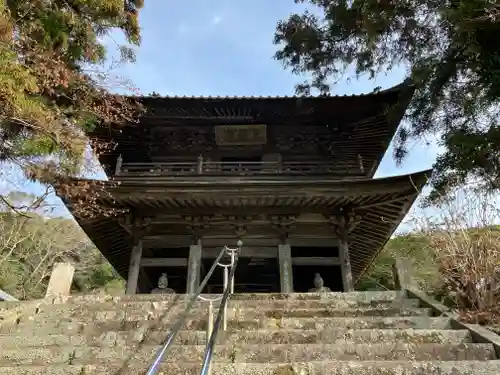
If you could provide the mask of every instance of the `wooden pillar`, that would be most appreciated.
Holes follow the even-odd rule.
[[[340,212],[329,217],[329,221],[333,228],[339,240],[339,253],[343,290],[345,292],[350,292],[354,291],[354,287],[349,250],[348,241],[349,233],[361,219],[359,216],[355,215],[353,210],[350,206],[349,208],[343,208]]]
[[[197,173],[199,174],[203,174],[203,156],[201,155],[199,155],[197,159]]]
[[[122,157],[122,155],[120,154],[117,159],[117,161],[115,167],[115,175],[117,176],[121,173],[123,160]]]
[[[349,251],[348,243],[347,239],[340,239],[339,244],[339,254],[341,269],[343,288],[343,292],[349,292],[354,291],[353,280],[351,266]]]
[[[184,218],[187,228],[191,233],[193,241],[190,246],[187,271],[186,290],[186,294],[194,294],[198,289],[201,282],[202,244],[201,239],[208,229],[210,225],[211,217],[209,216],[185,216]]]
[[[123,228],[132,236],[132,241],[133,245],[131,250],[128,274],[126,290],[126,294],[136,294],[137,292],[143,247],[142,239],[146,233],[148,227],[151,222],[151,219],[142,217],[136,217],[132,215],[126,215],[119,218],[118,221]]]
[[[138,238],[134,243],[130,257],[128,276],[126,289],[126,293],[131,295],[136,294],[137,290],[139,276],[140,266],[142,255],[142,239]]]
[[[290,245],[287,240],[290,233],[295,226],[296,218],[294,215],[274,215],[270,217],[271,225],[277,230],[281,242],[278,246],[278,257],[280,277],[280,285],[281,293],[293,293],[293,275],[291,251]]]
[[[361,173],[364,173],[364,166],[362,157],[359,153],[357,156],[360,170]]]
[[[187,274],[186,294],[195,294],[200,284],[201,272],[201,268],[202,246],[201,239],[197,239],[195,244],[190,245],[189,254]]]
[[[280,283],[281,293],[293,293],[293,271],[292,266],[291,247],[287,242],[282,244],[278,245],[278,255],[280,275]]]

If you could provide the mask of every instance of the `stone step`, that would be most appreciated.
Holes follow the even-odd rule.
[[[383,360],[387,361],[400,360],[428,361],[432,360],[453,361],[480,360],[484,361],[496,359],[493,344],[461,344],[457,345],[433,344],[413,344],[371,343],[369,344],[341,344],[337,345],[313,344],[292,345],[282,344],[250,345],[245,344],[217,346],[213,355],[213,360],[217,362],[234,363],[306,362],[313,361],[364,361]],[[58,346],[2,350],[0,365],[14,364],[18,365],[69,364],[95,364],[116,363],[122,360],[131,360],[135,364],[149,364],[161,346],[142,345],[134,346],[128,345],[112,347],[78,347]],[[201,364],[206,345],[175,345],[170,348],[166,361],[184,363],[191,362]]]
[[[220,331],[218,338],[218,343],[227,345],[250,344],[333,344],[378,343],[390,342],[397,343],[430,343],[453,344],[468,343],[472,342],[470,332],[466,330],[425,330],[403,329],[399,330],[389,329],[362,329],[356,330],[340,329],[318,330],[265,330],[243,331]],[[162,345],[166,339],[168,332],[157,330],[148,330],[146,326],[142,328],[129,331],[112,331],[70,335],[66,334],[38,335],[0,335],[0,350],[40,346],[81,346],[85,345],[94,346],[125,346],[141,343]],[[181,345],[205,345],[207,337],[205,331],[179,331],[175,343]]]
[[[253,309],[257,308],[270,310],[279,309],[356,309],[361,308],[370,309],[399,308],[403,307],[408,308],[419,308],[420,301],[416,299],[388,300],[379,301],[373,300],[363,301],[365,300],[333,299],[331,300],[276,300],[268,301],[248,300],[250,301],[239,300],[229,301],[228,308],[241,309]],[[108,301],[100,303],[92,303],[88,304],[78,303],[51,304],[40,302],[37,304],[26,304],[22,312],[26,314],[38,314],[60,312],[69,313],[87,311],[139,310],[161,310],[165,311],[174,307],[180,309],[184,309],[187,305],[186,301],[161,300],[159,301]],[[194,312],[208,309],[208,302],[204,301],[200,301],[195,303],[192,308]],[[216,302],[213,308],[218,308],[220,303]]]
[[[285,309],[272,309],[274,310],[255,308],[228,308],[227,313],[228,319],[240,321],[249,321],[265,319],[301,318],[368,317],[389,317],[430,316],[432,311],[428,308],[387,308],[377,309],[371,308],[349,309],[293,309],[289,310]],[[83,309],[76,311],[67,312],[63,310],[50,311],[49,309],[43,313],[35,315],[19,315],[18,322],[32,321],[36,325],[41,325],[45,326],[55,322],[66,321],[90,321],[97,322],[113,320],[125,321],[150,320],[156,320],[166,318],[173,319],[182,311],[167,309],[163,310],[159,308],[155,310],[151,308],[145,307],[146,308],[111,310],[87,310]],[[208,319],[208,309],[205,309],[197,311],[193,311],[187,316],[191,319],[195,318],[204,321]]]
[[[253,294],[235,294],[231,296],[231,301],[236,302],[241,301],[245,304],[252,303],[262,305],[262,303],[283,302],[287,301],[292,302],[325,302],[335,303],[345,301],[348,303],[354,303],[358,302],[363,303],[390,303],[396,300],[402,300],[402,293],[393,291],[386,291],[384,292],[356,292],[344,293],[340,292],[324,293],[313,293],[269,294],[265,293]],[[89,305],[101,303],[156,302],[174,302],[179,303],[184,302],[190,297],[187,295],[151,294],[123,295],[117,296],[96,294],[97,295],[65,296],[32,301],[10,301],[0,302],[0,318],[6,310],[29,308],[30,309],[45,304],[51,305],[55,304],[82,305]],[[202,294],[203,297],[213,299],[220,296],[220,294]]]
[[[297,363],[288,364],[271,363],[267,364],[241,363],[236,364],[214,363],[211,368],[214,375],[297,375],[302,374],[317,375],[420,375],[496,375],[500,372],[500,361],[429,361],[415,362],[401,361],[385,362],[381,361],[371,362],[362,362],[348,361]],[[134,375],[146,373],[147,366],[124,366],[120,364],[115,366],[108,365],[104,366],[86,365],[32,366],[18,366],[0,367],[0,374],[5,375],[88,375],[92,374],[107,375],[116,375],[118,370],[120,375]],[[161,367],[157,375],[199,375],[200,365],[189,364],[185,365],[177,364],[166,364]]]
[[[493,361],[424,361],[420,362],[404,361],[397,361],[387,362],[383,361],[365,362],[349,361],[294,363],[290,364],[286,363],[239,363],[235,364],[221,363],[214,363],[211,368],[213,375],[297,375],[305,374],[310,375],[498,375],[500,371],[500,360]],[[121,375],[135,375],[145,373],[147,366],[124,366],[120,363],[115,366],[71,365],[49,366],[18,366],[0,367],[0,375],[116,375],[118,370]],[[200,369],[200,364],[169,363],[162,366],[158,375],[199,375]]]
[[[16,315],[11,315],[2,322],[16,322],[30,320],[56,320],[72,318],[83,320],[96,320],[117,319],[121,320],[130,319],[134,320],[141,319],[156,319],[167,314],[174,316],[183,312],[184,306],[173,306],[167,303],[155,302],[142,304],[137,303],[120,306],[106,304],[89,306],[79,305],[70,307],[65,305],[42,305],[32,309],[26,309]],[[413,316],[428,315],[432,312],[428,308],[389,306],[376,308],[372,307],[360,308],[340,308],[328,306],[321,306],[317,308],[309,307],[298,307],[258,306],[252,307],[237,305],[232,305],[227,308],[228,317],[241,318],[254,318],[258,316],[271,317],[281,316],[286,317],[315,317],[364,316]],[[208,305],[194,309],[187,315],[207,320]],[[217,313],[217,305],[213,310]]]
[[[231,330],[282,329],[320,330],[340,328],[351,329],[450,329],[450,319],[441,317],[437,318],[424,316],[418,317],[360,317],[338,318],[292,318],[272,319],[268,318],[249,320],[228,320],[228,328]],[[172,319],[160,320],[112,320],[98,322],[94,321],[84,322],[62,320],[54,322],[29,321],[18,325],[10,324],[0,325],[0,334],[24,334],[28,335],[65,334],[75,334],[91,332],[120,331],[133,330],[148,327],[158,330],[162,329],[166,331],[170,329],[174,323]],[[207,320],[191,319],[186,319],[182,329],[191,330],[207,330]]]
[[[346,293],[342,292],[318,293],[292,293],[288,294],[274,293],[236,293],[231,296],[231,300],[243,300],[247,301],[252,300],[264,301],[283,300],[347,300],[376,301],[390,301],[401,297],[401,292],[395,291],[359,291],[355,292],[350,292]],[[119,296],[101,295],[87,295],[64,297],[63,300],[73,303],[83,303],[83,304],[100,302],[115,301],[135,301],[139,302],[148,301],[163,301],[169,299],[181,300],[186,298],[186,295],[152,294],[138,294],[136,295],[123,295]],[[210,298],[214,298],[220,296],[220,294],[202,294],[203,297]]]

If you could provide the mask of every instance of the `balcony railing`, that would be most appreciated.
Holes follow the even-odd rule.
[[[332,174],[363,175],[363,172],[360,168],[355,166],[329,162],[324,163],[310,162],[220,162],[201,161],[199,162],[146,163],[123,163],[120,167],[116,169],[117,175],[143,175],[166,176],[216,175],[240,175],[244,176],[261,175],[274,175],[278,174],[291,175],[308,175],[315,174],[319,175]]]

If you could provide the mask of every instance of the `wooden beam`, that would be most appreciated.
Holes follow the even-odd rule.
[[[277,258],[278,254],[278,247],[255,247],[243,246],[240,255],[239,253],[240,258]],[[203,248],[202,254],[202,258],[207,259],[215,259],[219,254],[222,249],[222,247],[218,248]]]
[[[335,247],[339,246],[339,239],[335,238],[320,238],[322,237],[309,238],[306,236],[295,236],[292,234],[288,237],[287,241],[292,247],[323,247],[328,248]]]
[[[190,246],[192,239],[190,235],[146,235],[143,239],[144,248],[159,248],[163,247],[170,248],[187,248]],[[288,242],[292,248],[295,246],[326,247],[324,248],[339,246],[339,239],[332,237],[324,237],[301,235],[294,235],[293,233],[288,236]],[[250,247],[276,247],[280,244],[280,240],[277,235],[273,237],[269,236],[262,236],[249,234],[243,238],[244,242],[243,248]],[[236,241],[236,237],[210,236],[202,236],[204,247],[215,248],[221,249],[224,245],[231,246],[235,246]]]
[[[336,266],[340,265],[340,257],[292,257],[292,265],[297,266]]]
[[[141,263],[141,267],[187,267],[188,263],[188,259],[186,258],[142,258]]]
[[[194,217],[199,216],[200,220],[204,220],[211,226],[216,226],[235,225],[235,219],[243,224],[251,224],[257,226],[268,226],[271,220],[271,217],[281,215],[280,213],[274,214],[272,213],[268,214],[258,213],[237,215],[233,214],[220,212],[219,210],[214,210],[211,215],[203,215],[191,214],[186,216]],[[154,216],[154,224],[158,226],[169,225],[186,225],[186,218],[181,217],[185,215],[176,214],[164,215],[159,214]],[[327,220],[324,215],[318,214],[312,214],[308,215],[303,215],[303,220],[300,222],[305,224],[322,222],[327,223]],[[285,216],[293,216],[291,215],[282,215]]]
[[[148,235],[143,238],[144,243],[144,247],[151,248],[167,247],[170,248],[179,248],[183,247],[187,248],[191,245],[192,241],[192,235]]]
[[[144,238],[144,246],[150,248],[154,248],[158,249],[163,247],[168,248],[188,248],[191,244],[193,238],[189,235],[159,235],[151,236],[151,235]],[[223,246],[236,246],[236,239],[234,236],[228,237],[230,236],[203,236],[202,240],[205,247],[222,249]],[[279,242],[278,236],[274,238],[267,236],[246,236],[243,238],[244,242],[244,246],[278,246]]]
[[[340,265],[340,259],[337,257],[293,257],[292,260],[292,265],[297,266],[336,266]],[[187,258],[142,258],[141,263],[141,267],[187,267],[188,262]],[[249,256],[249,254],[242,253],[242,258],[258,258],[258,256]],[[256,255],[260,255],[257,252]],[[269,258],[267,255],[265,258]]]
[[[270,225],[274,223],[270,220],[265,221],[249,220],[245,222],[236,222],[233,220],[222,223],[215,220],[206,220],[202,225],[208,225],[207,230],[199,235],[204,239],[220,239],[225,238],[233,243],[235,237],[234,227],[238,225],[243,225],[247,228],[247,232],[244,237],[247,238],[277,238],[277,232],[276,228]],[[159,237],[169,235],[187,235],[192,233],[187,231],[187,227],[192,224],[184,221],[180,216],[175,219],[169,219],[171,222],[161,222],[155,218],[147,237]],[[293,229],[289,232],[289,236],[295,234],[298,238],[307,234],[311,238],[317,237],[322,238],[335,238],[332,234],[327,221],[321,223],[305,222],[297,222]],[[383,216],[390,216],[390,211],[388,214]]]

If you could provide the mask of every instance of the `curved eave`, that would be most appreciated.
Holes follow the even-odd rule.
[[[430,171],[426,171],[409,175],[371,180],[357,181],[317,181],[307,184],[301,181],[295,181],[286,185],[248,186],[242,191],[241,184],[223,185],[214,182],[200,186],[172,184],[141,185],[137,183],[124,183],[120,186],[108,188],[113,199],[103,199],[103,204],[121,208],[125,207],[142,213],[166,213],[177,214],[181,212],[195,214],[206,214],[225,209],[233,212],[236,207],[241,214],[254,210],[265,212],[274,212],[285,209],[291,213],[310,212],[331,213],[348,204],[353,205],[362,219],[350,233],[350,250],[353,275],[357,281],[378,254],[400,223],[417,197],[426,181]],[[74,215],[77,222],[121,275],[126,276],[129,262],[129,255],[132,244],[131,236],[112,218],[96,217],[92,219],[85,219]],[[71,211],[71,201],[63,199]]]
[[[122,178],[119,182],[111,181],[100,181],[99,185],[114,196],[137,194],[142,195],[149,194],[153,197],[158,194],[163,197],[168,193],[200,192],[210,194],[216,194],[233,192],[241,194],[241,187],[245,187],[245,190],[259,189],[263,187],[277,192],[289,187],[298,188],[309,188],[316,192],[339,195],[348,194],[353,191],[369,193],[375,191],[391,191],[410,186],[414,188],[426,184],[433,170],[429,169],[420,172],[404,175],[371,179],[347,179],[329,178],[328,176],[296,178],[286,180],[270,177],[266,179],[255,179],[251,177],[223,176],[217,178],[200,176],[192,177],[181,177],[165,178],[157,177],[146,180],[142,178]],[[79,183],[87,184],[96,180],[81,178],[72,178],[64,181],[65,185],[75,185]],[[56,184],[55,189],[59,193],[63,192]]]

